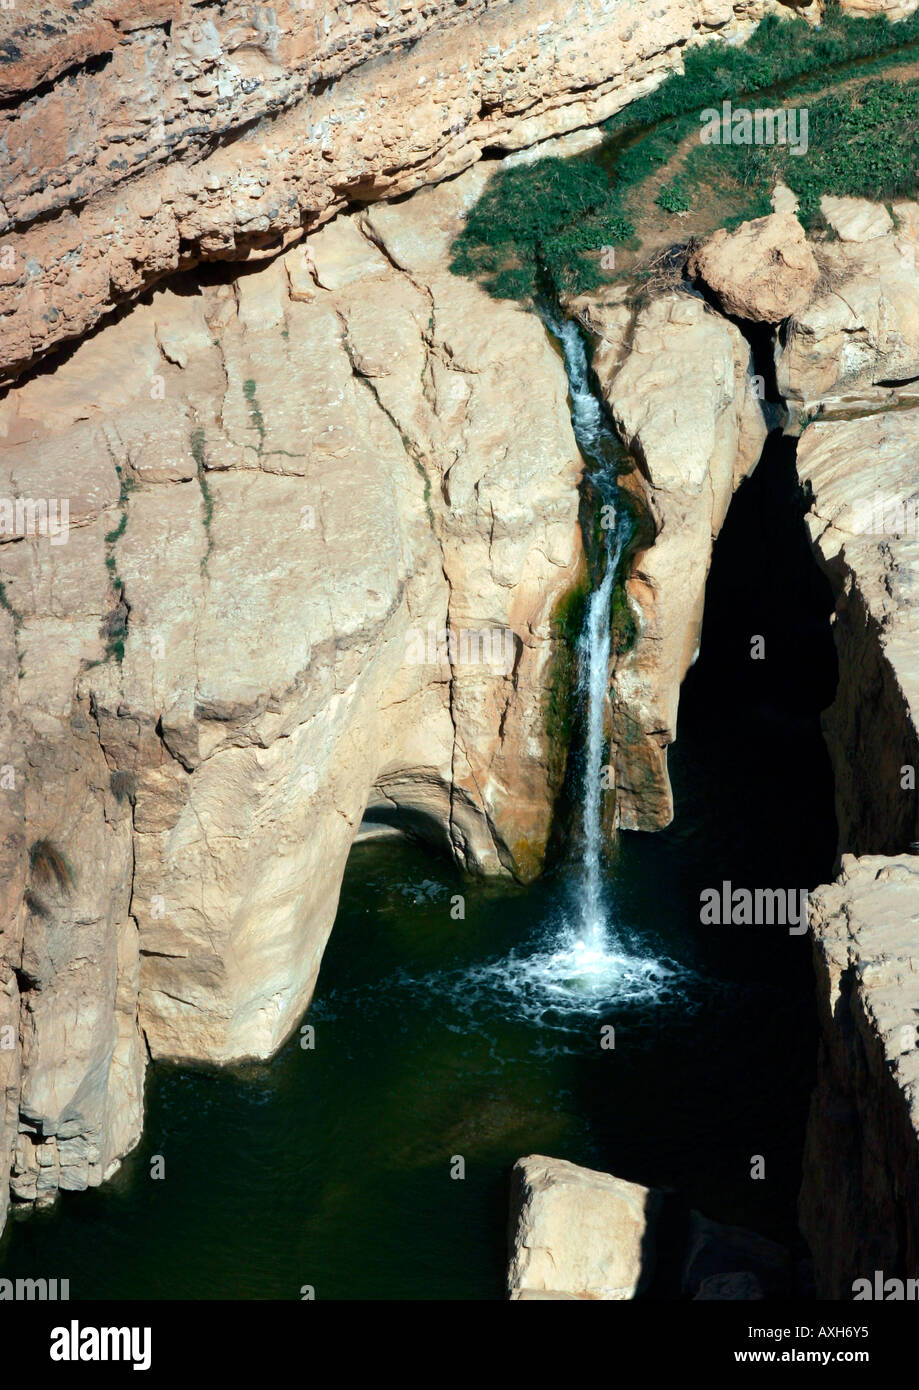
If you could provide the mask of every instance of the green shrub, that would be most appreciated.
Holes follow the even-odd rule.
[[[33,915],[47,920],[51,915],[50,910],[41,898],[30,889],[24,895],[24,901],[26,906]]]
[[[655,201],[664,211],[675,214],[682,213],[688,211],[692,205],[690,197],[678,186],[663,184]]]

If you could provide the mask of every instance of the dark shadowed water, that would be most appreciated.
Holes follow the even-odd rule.
[[[398,840],[359,846],[351,857],[313,1009],[314,1051],[292,1041],[272,1063],[225,1071],[155,1066],[148,1074],[145,1138],[113,1181],[93,1193],[65,1194],[56,1209],[13,1220],[0,1248],[0,1275],[70,1278],[72,1298],[297,1298],[308,1284],[319,1298],[499,1298],[503,1295],[508,1175],[517,1156],[541,1151],[670,1189],[711,1216],[795,1243],[795,1203],[816,1045],[809,941],[778,927],[702,927],[699,891],[729,878],[735,886],[811,887],[831,874],[835,839],[831,781],[816,715],[835,683],[827,590],[812,566],[794,497],[792,460],[775,445],[735,502],[715,555],[701,658],[686,683],[672,762],[676,823],[660,835],[624,835],[606,887],[624,963],[599,989],[566,977],[555,958],[569,908],[563,871],[528,888],[472,882],[419,847]],[[765,637],[766,661],[750,661],[752,635]],[[751,1156],[765,1157],[766,1180],[750,1180]],[[450,899],[465,897],[465,921],[451,919]],[[603,1024],[615,1027],[615,1049],[600,1047]],[[165,1179],[149,1177],[154,1154],[165,1158]]]

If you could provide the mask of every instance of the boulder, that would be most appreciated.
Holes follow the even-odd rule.
[[[798,312],[808,304],[820,277],[817,261],[798,219],[791,211],[782,211],[744,223],[734,231],[719,230],[690,258],[689,271],[709,287],[727,314],[744,319],[775,324]]]
[[[511,1220],[514,1235],[508,1279],[511,1299],[538,1297],[595,1299],[613,1301],[632,1299],[647,1286],[653,1267],[653,1241],[661,1198],[658,1192],[604,1173],[593,1171],[563,1160],[534,1155],[517,1161],[512,1174]]]
[[[919,375],[919,205],[904,200],[894,204],[895,226],[886,208],[857,199],[825,199],[830,222],[839,228],[839,238],[820,245],[822,280],[810,303],[800,306],[784,330],[775,350],[778,388],[793,410],[793,419],[804,419],[840,398],[857,397],[892,382],[904,382]]]
[[[843,242],[862,242],[885,236],[893,230],[893,221],[885,206],[860,198],[824,195],[819,202],[824,219]]]

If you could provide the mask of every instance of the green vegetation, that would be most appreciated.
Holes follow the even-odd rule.
[[[629,238],[635,229],[615,207],[607,169],[589,156],[566,160],[549,159],[503,170],[492,180],[469,216],[464,230],[454,245],[453,272],[484,279],[487,288],[497,298],[522,298],[537,292],[542,271],[556,290],[596,288],[606,277],[600,273],[599,247]]]
[[[831,6],[818,30],[799,19],[766,18],[743,47],[713,42],[686,52],[684,73],[671,75],[653,92],[631,104],[605,124],[605,144],[582,156],[505,168],[492,179],[453,246],[453,272],[479,278],[495,298],[525,298],[538,293],[591,292],[623,272],[608,251],[640,249],[636,232],[654,203],[665,214],[692,213],[697,234],[770,212],[769,194],[777,176],[782,176],[801,198],[801,217],[807,226],[817,223],[820,193],[848,194],[884,199],[912,192],[917,183],[916,84],[869,80],[919,57],[919,12],[894,26],[886,18],[856,19]],[[758,93],[769,104],[795,102],[800,96],[833,86],[836,90],[809,100],[808,154],[795,155],[788,146],[701,145],[700,113],[729,99],[736,108]]]
[[[550,760],[550,780],[556,785],[561,786],[574,726],[578,672],[577,642],[583,626],[590,587],[585,563],[584,569],[570,589],[558,602],[553,612],[551,621],[555,648],[555,657],[547,699],[546,726]]]
[[[732,177],[759,209],[767,200],[778,176],[799,196],[799,217],[808,229],[821,225],[819,202],[823,194],[857,196],[879,201],[912,194],[916,190],[919,165],[919,84],[874,80],[855,88],[825,95],[809,104],[809,148],[806,156],[795,156],[787,146],[697,146],[689,155],[685,164],[699,184],[712,180],[720,170],[722,177]]]
[[[14,636],[20,680],[23,676],[22,655],[19,643],[19,632],[22,621],[22,615],[11,602],[2,581],[0,581],[0,607],[8,613],[12,618],[14,630]]]
[[[256,382],[252,379],[247,379],[243,384],[243,390],[248,406],[252,426],[257,432],[259,441],[257,446],[249,446],[255,448],[257,455],[261,458],[266,434],[263,417],[258,402],[256,392]]]
[[[611,649],[619,657],[630,651],[638,635],[637,619],[628,599],[624,582],[617,582],[612,596],[610,625],[611,631]]]
[[[211,528],[214,506],[214,500],[207,479],[205,444],[204,430],[196,427],[192,432],[190,442],[192,454],[196,464],[198,484],[201,492],[203,508],[203,520],[206,536],[206,550],[201,562],[201,571],[206,574],[208,562],[213,546]]]
[[[267,433],[264,419],[257,396],[256,381],[250,378],[243,382],[243,393],[247,402],[252,429],[257,433],[258,443],[244,446],[253,450],[260,461],[263,456]],[[268,452],[273,455],[281,455],[291,458],[303,458],[302,454],[280,449],[273,449]],[[204,465],[199,463],[199,482],[202,482],[202,491],[205,495],[206,506],[210,496],[202,479]],[[201,435],[201,446],[203,450],[203,434],[196,430],[195,435]]]
[[[829,85],[834,79],[843,80],[849,67],[854,74],[870,72],[874,67],[912,61],[919,55],[919,12],[893,26],[884,16],[868,20],[844,14],[833,4],[817,30],[802,20],[767,16],[742,47],[713,42],[686,52],[683,74],[670,76],[656,90],[623,109],[604,126],[611,133],[654,125],[689,113],[695,122],[701,109],[720,105],[724,99],[740,105],[742,94],[765,93],[791,85],[793,94]]]
[[[51,915],[50,909],[39,894],[34,891],[34,886],[49,888],[53,887],[62,893],[68,893],[76,884],[75,874],[66,856],[50,839],[42,838],[33,843],[29,851],[30,876],[31,882],[24,896],[25,905],[37,917],[48,919]]]
[[[688,211],[692,205],[692,199],[683,189],[680,185],[675,184],[671,185],[663,184],[655,201],[665,211],[676,214]]]
[[[103,631],[106,641],[105,660],[114,657],[119,663],[123,660],[125,639],[127,635],[129,610],[124,597],[124,583],[118,572],[115,548],[119,539],[124,535],[127,525],[129,495],[136,485],[133,479],[125,473],[121,465],[115,464],[120,483],[119,500],[121,514],[117,525],[105,535],[106,555],[105,562],[117,604],[104,622]]]
[[[4,584],[0,580],[0,606],[8,612],[12,617],[16,625],[20,624],[22,620],[22,616],[9,599]]]

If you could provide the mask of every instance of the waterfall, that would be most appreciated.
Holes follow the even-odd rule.
[[[608,549],[605,574],[601,584],[590,597],[585,624],[578,643],[579,685],[587,701],[585,752],[582,787],[583,872],[579,905],[585,943],[598,948],[605,944],[606,935],[601,886],[602,791],[601,783],[604,745],[604,720],[611,641],[610,632],[611,603],[617,563],[621,546],[621,540]]]
[[[597,396],[591,391],[587,353],[577,324],[562,320],[549,305],[538,305],[543,322],[562,348],[570,387],[571,415],[575,437],[587,464],[586,481],[602,507],[603,547],[596,566],[599,582],[589,598],[577,646],[578,694],[583,706],[584,741],[579,761],[581,821],[576,838],[579,856],[571,874],[565,874],[549,911],[521,946],[482,965],[424,976],[425,998],[440,990],[469,1007],[485,993],[515,1020],[525,1017],[545,1028],[566,1030],[580,1026],[585,1014],[604,1015],[611,1008],[666,1002],[682,989],[687,973],[668,957],[656,955],[621,919],[613,925],[612,895],[602,869],[602,782],[605,714],[611,642],[611,611],[619,561],[632,524],[627,511],[617,507],[617,477],[623,457],[622,447]]]
[[[603,505],[605,549],[605,567],[602,581],[590,596],[578,645],[578,690],[585,703],[585,742],[580,797],[582,812],[581,837],[584,855],[576,891],[581,943],[590,950],[602,951],[610,944],[607,917],[603,902],[602,873],[602,783],[605,711],[611,644],[610,624],[613,592],[627,524],[616,511],[616,461],[620,453],[620,444],[605,416],[602,405],[590,387],[588,358],[581,334],[573,320],[560,321],[543,306],[542,317],[562,346],[571,397],[571,415],[575,436],[588,465],[588,476]]]

